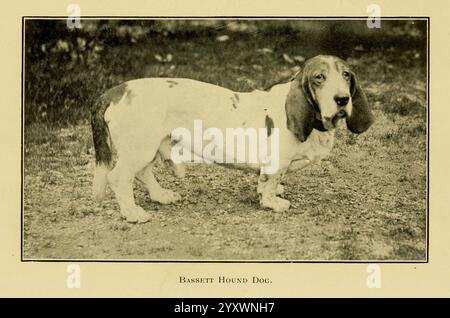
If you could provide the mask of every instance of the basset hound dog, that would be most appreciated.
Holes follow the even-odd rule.
[[[275,85],[266,91],[237,92],[212,84],[184,78],[148,78],[129,81],[106,91],[93,106],[91,121],[96,160],[93,185],[94,198],[100,203],[103,199],[107,185],[112,189],[118,202],[122,216],[129,222],[143,223],[150,219],[150,214],[135,204],[133,193],[133,179],[141,181],[147,189],[151,200],[165,204],[172,203],[180,199],[180,195],[171,190],[162,188],[156,180],[152,169],[158,157],[173,167],[175,175],[182,177],[184,173],[183,163],[174,162],[171,157],[174,144],[173,131],[181,127],[193,132],[193,122],[200,119],[204,128],[213,128],[224,133],[227,128],[257,128],[264,127],[268,129],[268,139],[278,137],[278,166],[274,173],[265,173],[261,162],[233,165],[237,167],[246,166],[259,172],[257,191],[260,197],[260,205],[278,212],[285,211],[291,206],[288,200],[279,197],[283,190],[279,183],[285,173],[303,168],[322,159],[329,154],[334,142],[334,130],[340,120],[345,120],[347,128],[354,133],[362,133],[372,125],[374,118],[365,95],[354,74],[343,60],[333,56],[319,55],[306,61],[301,71],[289,82]],[[117,155],[117,163],[113,166],[113,148]],[[201,157],[203,153],[201,149],[194,154]],[[269,133],[277,128],[277,135]]]

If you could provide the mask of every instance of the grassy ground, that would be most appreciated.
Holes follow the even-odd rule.
[[[24,219],[24,258],[129,259],[248,259],[347,260],[423,260],[426,256],[426,83],[425,57],[421,51],[410,48],[358,49],[339,52],[290,37],[273,36],[248,38],[236,36],[221,42],[210,36],[203,35],[189,40],[161,37],[149,43],[106,46],[91,75],[82,70],[67,77],[87,76],[80,85],[94,85],[100,81],[106,86],[133,78],[153,76],[184,77],[202,80],[240,91],[262,88],[289,76],[296,71],[295,65],[284,55],[309,57],[319,53],[333,53],[346,58],[355,70],[374,109],[377,123],[364,135],[352,135],[342,127],[338,128],[336,145],[331,156],[320,164],[287,176],[285,197],[291,201],[292,207],[286,213],[277,213],[259,208],[256,190],[257,176],[217,166],[202,165],[189,166],[186,180],[177,180],[158,166],[156,170],[161,184],[180,193],[184,199],[177,204],[165,206],[152,202],[143,188],[136,183],[136,199],[138,204],[152,211],[152,222],[131,226],[120,219],[117,204],[110,190],[102,208],[96,208],[90,197],[93,166],[93,146],[87,120],[71,125],[27,124],[25,128]],[[158,61],[157,54],[164,58],[172,54],[171,62]]]

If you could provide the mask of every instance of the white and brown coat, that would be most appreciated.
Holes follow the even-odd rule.
[[[107,184],[113,190],[118,201],[122,215],[128,222],[147,222],[150,214],[135,204],[132,187],[132,183],[135,178],[141,181],[149,191],[151,200],[166,204],[179,200],[180,196],[171,190],[162,188],[155,179],[152,168],[158,156],[170,162],[171,132],[181,126],[192,130],[194,120],[202,120],[204,129],[214,127],[223,131],[227,128],[274,127],[279,129],[279,168],[276,174],[260,174],[258,185],[261,206],[284,212],[290,205],[289,201],[278,197],[282,190],[278,183],[286,172],[298,170],[327,156],[332,148],[334,139],[334,129],[340,120],[344,119],[349,130],[355,133],[362,133],[370,127],[374,119],[364,94],[353,73],[344,61],[332,56],[316,56],[306,62],[303,68],[291,82],[273,86],[269,91],[237,92],[214,85],[189,79],[177,78],[149,78],[130,81],[111,89],[101,96],[92,111],[92,125],[96,158],[96,166],[94,180],[94,196],[99,202],[103,198]],[[173,165],[175,174],[183,177],[184,170],[182,165]],[[116,165],[112,168],[112,147],[116,148],[118,159]],[[248,164],[250,168],[259,170],[258,164]]]

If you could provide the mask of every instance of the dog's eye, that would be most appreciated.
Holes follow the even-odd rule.
[[[349,79],[350,77],[350,73],[346,71],[345,70],[342,74],[345,79]]]
[[[322,74],[318,74],[315,76],[315,80],[320,81],[321,81],[325,80],[325,76]]]

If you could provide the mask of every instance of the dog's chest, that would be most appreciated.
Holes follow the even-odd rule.
[[[317,162],[323,159],[329,155],[334,144],[335,133],[332,131],[322,132],[314,129],[306,141],[297,145],[295,153],[293,160],[297,160],[306,159],[313,163]]]

